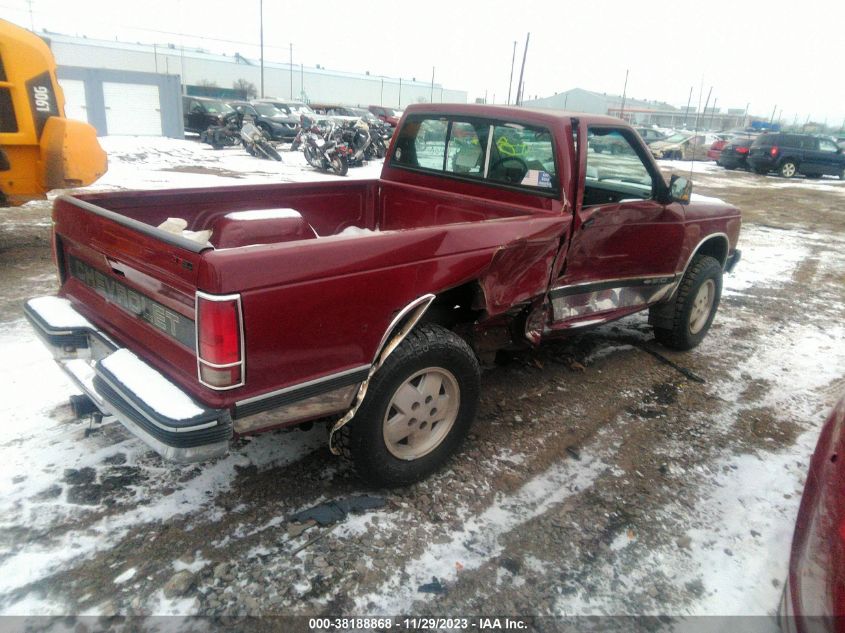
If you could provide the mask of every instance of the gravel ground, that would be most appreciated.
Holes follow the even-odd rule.
[[[22,299],[55,290],[49,246],[49,202],[0,210],[0,345],[15,364],[2,370],[4,427],[0,433],[0,612],[7,614],[267,614],[768,615],[777,607],[806,466],[824,415],[845,388],[845,333],[841,317],[845,301],[845,182],[831,179],[792,181],[722,170],[711,163],[694,166],[695,191],[737,204],[743,209],[742,260],[735,275],[727,278],[720,312],[706,341],[696,350],[681,354],[658,347],[643,314],[522,354],[485,371],[479,415],[467,443],[448,467],[420,484],[393,491],[368,490],[326,449],[324,428],[271,433],[235,443],[229,456],[198,467],[165,463],[116,423],[89,430],[87,422],[74,421],[66,402],[72,389],[20,317]],[[287,152],[282,165],[256,161],[231,150],[212,154],[189,141],[106,139],[111,170],[97,188],[131,185],[164,186],[320,178]],[[326,527],[291,524],[291,514],[319,503],[366,494],[381,495],[386,504]],[[666,163],[664,169],[689,170],[689,163]],[[379,168],[371,164],[358,174],[371,177]],[[207,169],[194,167],[205,158],[215,163]]]

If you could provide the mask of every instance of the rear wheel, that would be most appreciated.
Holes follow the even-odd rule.
[[[798,173],[798,169],[797,165],[794,161],[790,160],[786,160],[780,165],[779,172],[782,177],[787,178],[792,178]]]
[[[654,327],[655,338],[663,345],[678,350],[688,350],[697,346],[705,337],[717,312],[722,288],[722,268],[718,261],[711,256],[699,255],[694,258],[684,276],[672,301],[670,327]]]
[[[475,356],[465,341],[452,332],[438,325],[429,324],[420,326],[409,334],[371,379],[365,399],[352,420],[338,432],[337,441],[343,455],[352,462],[358,474],[369,483],[379,486],[407,485],[428,475],[440,467],[456,450],[466,435],[475,415],[479,394],[480,370]]]
[[[338,175],[343,176],[347,174],[349,167],[347,157],[336,154],[330,159],[330,168],[332,172]]]

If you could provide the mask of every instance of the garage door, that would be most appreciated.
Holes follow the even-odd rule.
[[[85,85],[83,81],[79,80],[59,79],[59,83],[64,94],[65,100],[65,116],[68,118],[88,122],[85,92]]]
[[[112,135],[128,135],[161,136],[162,130],[160,103],[158,86],[151,85],[103,82],[103,89],[106,112],[107,134]]]

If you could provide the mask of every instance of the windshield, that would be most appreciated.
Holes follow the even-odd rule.
[[[684,133],[675,133],[664,140],[668,143],[678,143],[683,141],[691,137],[692,135]]]
[[[225,103],[221,102],[209,101],[211,102],[205,102],[205,108],[208,113],[217,114],[221,113],[226,114],[230,113],[234,111],[232,107]]]
[[[291,103],[287,105],[293,113],[297,115],[303,115],[301,114],[310,115],[317,115],[308,105],[300,103]]]
[[[264,103],[254,103],[253,106],[257,112],[263,116],[270,117],[281,117],[286,116],[279,109],[272,105]]]

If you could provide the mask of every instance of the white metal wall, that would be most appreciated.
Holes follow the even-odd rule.
[[[58,80],[64,94],[65,102],[65,116],[70,119],[88,122],[85,88],[84,82],[80,80],[62,79]]]
[[[236,63],[234,58],[186,51],[183,56],[181,50],[141,45],[121,44],[61,36],[52,36],[51,47],[59,65],[137,71],[181,75],[183,84],[196,85],[204,81],[214,81],[219,87],[230,88],[237,79],[245,79],[260,87],[260,69],[258,64]],[[467,91],[445,89],[435,83],[433,94],[429,83],[402,80],[401,90],[398,79],[342,73],[319,69],[293,67],[293,98],[306,98],[310,101],[397,107],[425,101],[466,103]],[[289,98],[291,94],[291,71],[286,65],[265,64],[265,95],[269,97]]]
[[[159,90],[157,85],[136,84],[112,82],[103,82],[103,93],[106,112],[106,122],[109,135],[161,136],[162,130]]]

